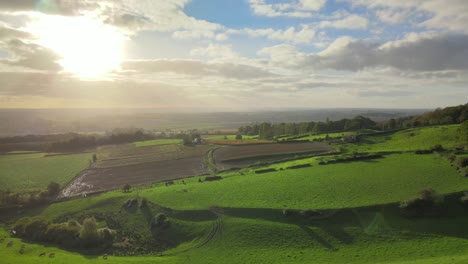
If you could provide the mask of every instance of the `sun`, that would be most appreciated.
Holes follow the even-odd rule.
[[[104,24],[98,20],[86,17],[74,17],[52,16],[43,16],[36,22],[30,26],[30,31],[38,37],[37,43],[54,51],[61,57],[59,63],[63,68],[65,72],[71,73],[79,78],[88,79],[103,78],[112,71],[118,69],[122,59],[124,35],[112,26]]]

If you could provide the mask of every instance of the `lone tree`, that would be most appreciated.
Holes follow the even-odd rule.
[[[124,192],[129,192],[131,188],[131,185],[129,184],[125,184],[122,189],[123,189]]]

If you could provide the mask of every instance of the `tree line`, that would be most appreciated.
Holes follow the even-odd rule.
[[[284,135],[296,135],[312,133],[316,134],[334,132],[353,131],[363,129],[374,129],[378,128],[377,123],[368,118],[361,116],[357,116],[351,119],[343,119],[335,121],[332,121],[328,119],[324,122],[320,121],[316,122],[312,121],[311,122],[291,123],[268,123],[266,122],[243,126],[239,128],[238,132],[242,135],[259,135],[259,138],[264,139],[272,139]]]
[[[326,121],[291,123],[267,123],[269,122],[258,123],[242,126],[238,130],[239,135],[259,135],[259,139],[271,139],[285,135],[319,134],[324,133],[339,132],[354,131],[364,129],[372,129],[381,131],[401,129],[414,127],[436,125],[458,124],[468,120],[468,104],[449,107],[443,109],[438,108],[434,111],[425,113],[421,115],[397,118],[379,122],[375,122],[369,118],[362,116],[357,116],[351,119],[343,119],[335,121],[326,120]]]

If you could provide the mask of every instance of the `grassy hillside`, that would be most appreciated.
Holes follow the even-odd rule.
[[[93,155],[88,153],[81,154],[50,156],[46,157],[44,153],[33,153],[31,154],[0,155],[0,169],[1,173],[0,182],[0,188],[13,191],[32,191],[46,188],[50,181],[54,181],[58,183],[62,186],[67,183],[81,171],[89,165],[89,161]]]
[[[226,207],[261,208],[344,208],[396,202],[413,197],[420,190],[424,188],[432,188],[441,193],[448,193],[468,189],[468,180],[459,176],[454,168],[452,168],[447,160],[436,155],[423,155],[404,154],[400,155],[391,155],[381,159],[321,166],[315,165],[308,168],[292,170],[281,170],[274,172],[262,174],[255,174],[253,170],[245,170],[243,176],[228,177],[236,173],[224,174],[225,178],[220,181],[199,183],[194,179],[186,185],[177,185],[169,187],[150,189],[141,192],[152,200],[168,207],[183,209],[194,209],[207,208],[214,205]],[[273,165],[277,168],[290,166],[299,162],[290,162]],[[301,160],[301,163],[316,162],[316,158]]]
[[[415,128],[388,134],[369,136],[364,136],[360,143],[356,144],[351,144],[346,147],[347,150],[352,151],[364,152],[409,151],[429,149],[436,144],[440,144],[445,148],[451,148],[457,146],[459,143],[457,139],[457,131],[460,125],[451,125],[449,126],[441,126],[429,127]]]

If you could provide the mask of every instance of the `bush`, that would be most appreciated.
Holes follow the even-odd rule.
[[[80,227],[76,226],[71,226],[67,223],[62,223],[58,224],[53,224],[49,225],[45,234],[46,240],[49,242],[65,245],[71,246],[78,243],[78,242],[77,238],[80,230]]]
[[[103,245],[108,246],[112,244],[115,236],[115,232],[112,230],[108,228],[102,228],[98,230],[99,238],[100,241]]]
[[[430,149],[433,151],[440,152],[438,151],[443,151],[444,149],[442,145],[441,144],[437,144],[435,145]]]
[[[36,216],[31,218],[29,222],[25,225],[24,230],[24,236],[34,240],[43,240],[48,227],[48,223],[47,219],[41,216]]]
[[[21,237],[25,235],[25,227],[30,223],[31,219],[30,217],[23,217],[16,221],[12,228],[14,230],[15,230],[17,236]]]
[[[285,168],[288,169],[296,169],[310,167],[313,165],[309,164],[298,164],[300,165],[295,165],[287,167]]]
[[[468,158],[466,157],[461,157],[463,158],[459,158],[457,161],[457,163],[458,167],[463,168],[468,166]]]
[[[243,135],[237,134],[235,138],[237,140],[242,140],[243,139],[242,136]]]
[[[58,183],[54,182],[50,182],[47,188],[48,195],[49,197],[53,197],[59,194],[60,190],[60,185]]]
[[[168,227],[169,223],[167,216],[163,213],[158,213],[153,219],[151,226],[154,228],[164,228]]]
[[[83,222],[79,235],[79,237],[83,243],[85,247],[88,247],[96,245],[99,241],[99,236],[97,228],[97,224],[95,219],[96,218],[92,217],[90,218],[86,218]]]
[[[223,178],[220,176],[207,176],[206,178],[205,176],[205,181],[213,181],[220,180]]]
[[[266,169],[256,170],[255,173],[258,174],[272,172],[276,171],[276,169],[274,168],[270,168]]]

